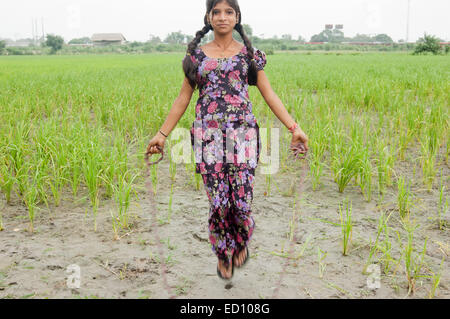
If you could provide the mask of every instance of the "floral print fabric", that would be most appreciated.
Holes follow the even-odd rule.
[[[247,247],[251,239],[255,227],[255,223],[251,213],[251,205],[253,198],[253,192],[255,176],[255,171],[252,169],[247,169],[226,173],[202,174],[206,192],[210,203],[209,218],[208,222],[209,228],[208,234],[212,249],[219,259],[223,260],[227,267],[232,260],[233,254],[236,254]]]
[[[196,104],[196,118],[191,128],[191,142],[194,152],[196,164],[196,173],[205,174],[227,172],[236,168],[241,169],[255,169],[259,161],[261,144],[258,123],[252,111],[252,104],[249,98],[248,89],[248,72],[250,60],[247,55],[247,49],[245,45],[238,54],[228,58],[211,58],[206,55],[201,48],[197,48],[191,56],[184,56],[190,58],[197,67],[197,81],[199,88],[199,97]],[[254,56],[258,70],[263,70],[267,62],[265,53],[258,49],[254,48]]]

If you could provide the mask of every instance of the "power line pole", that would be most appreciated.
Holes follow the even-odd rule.
[[[42,33],[42,41],[45,41],[44,28],[44,21],[42,16],[41,19]]]
[[[412,0],[408,0],[407,11],[407,24],[406,37],[405,42],[408,43],[409,37],[409,33],[410,17],[410,1]]]

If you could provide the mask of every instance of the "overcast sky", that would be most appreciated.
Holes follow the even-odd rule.
[[[0,38],[20,39],[32,36],[32,19],[37,17],[39,35],[42,34],[42,17],[44,22],[44,32],[61,35],[66,42],[74,38],[86,36],[91,37],[93,33],[122,33],[128,41],[147,41],[151,34],[164,38],[169,32],[180,31],[193,36],[203,25],[203,17],[206,10],[205,0],[173,0],[169,1],[147,0],[0,0]],[[252,26],[254,35],[269,37],[274,35],[291,34],[295,39],[301,34],[308,42],[313,34],[321,33],[325,24],[343,24],[345,36],[353,36],[357,33],[371,34],[386,33],[396,41],[406,38],[408,0],[275,0],[239,0],[242,14],[242,23]],[[410,0],[410,18],[409,41],[415,41],[425,33],[435,35],[450,42],[450,0]]]

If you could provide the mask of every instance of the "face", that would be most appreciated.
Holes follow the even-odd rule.
[[[222,1],[217,3],[215,7],[211,10],[208,16],[209,23],[211,24],[215,32],[221,33],[223,34],[227,33],[232,32],[234,28],[238,21],[237,12],[229,5],[227,1]]]

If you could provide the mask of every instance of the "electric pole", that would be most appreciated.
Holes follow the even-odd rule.
[[[406,38],[405,42],[408,43],[409,37],[409,33],[410,17],[410,1],[412,0],[408,0],[407,9],[407,23]]]

